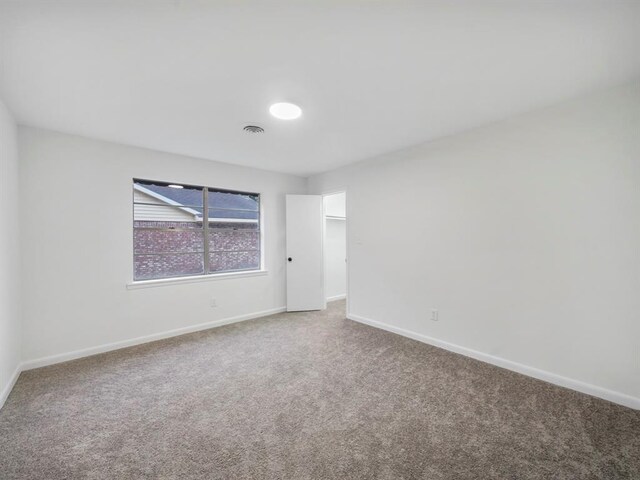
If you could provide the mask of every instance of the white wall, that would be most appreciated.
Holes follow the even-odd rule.
[[[350,316],[380,323],[417,338],[444,342],[468,349],[504,365],[640,408],[640,171],[640,83],[634,83],[478,129],[310,178],[309,193],[323,193],[346,187],[348,194]],[[431,308],[439,309],[440,321],[429,321]]]
[[[325,294],[328,300],[332,300],[343,298],[346,294],[346,219],[346,198],[345,193],[336,193],[338,194],[327,195],[323,197],[325,218],[324,233],[325,237],[323,246],[324,250],[325,276]]]
[[[324,208],[324,212],[325,216],[346,217],[346,192],[340,192],[338,193],[328,194],[323,197]]]
[[[20,127],[19,134],[21,157],[21,193],[22,241],[24,252],[24,314],[23,355],[29,366],[40,365],[35,360],[218,320],[276,309],[285,306],[284,198],[286,193],[305,193],[307,181],[302,178],[104,142],[42,130]],[[267,275],[129,290],[125,286],[132,278],[132,181],[134,177],[261,192],[264,215],[265,247]],[[217,308],[210,307],[211,298],[216,298]]]
[[[16,378],[20,361],[21,334],[20,321],[20,267],[19,238],[18,163],[17,140],[17,129],[11,115],[2,102],[0,102],[0,408],[4,402]]]

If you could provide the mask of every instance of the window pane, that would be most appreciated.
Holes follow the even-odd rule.
[[[209,237],[210,263],[209,267],[211,272],[218,272],[244,270],[254,270],[260,268],[260,236],[259,213],[260,203],[258,194],[217,191],[209,189]]]
[[[254,270],[260,268],[260,251],[237,251],[235,252],[211,252],[210,257],[210,272],[218,272],[240,270]]]
[[[223,229],[233,229],[245,231],[259,231],[259,224],[257,221],[247,220],[239,221],[235,221],[227,220],[229,221],[209,222],[209,228],[214,230]]]
[[[181,229],[177,230],[169,229],[143,228],[136,228],[134,231],[134,253],[138,254],[147,253],[171,253],[204,252],[204,242],[202,229]]]
[[[220,228],[216,229],[210,229],[209,234],[209,247],[211,252],[226,251],[239,251],[260,250],[260,232],[256,230],[250,229]]]
[[[187,223],[202,222],[202,212],[201,207],[187,207],[168,205],[154,205],[134,203],[134,221],[149,222],[173,222],[185,224]],[[186,225],[177,225],[177,227],[183,227]]]
[[[225,192],[210,190],[208,203],[209,205],[209,219],[234,219],[255,220],[259,220],[259,194]]]
[[[136,180],[134,183],[134,201],[137,203],[146,203],[166,205],[178,204],[184,206],[191,206],[200,207],[200,211],[203,204],[203,187],[196,187],[176,185],[183,188],[177,188],[169,187],[166,183],[142,181]]]
[[[139,254],[134,256],[134,280],[142,280],[191,275],[204,274],[204,258],[203,254],[177,254],[155,255]]]

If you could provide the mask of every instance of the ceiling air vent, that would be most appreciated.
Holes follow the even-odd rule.
[[[261,127],[253,125],[246,125],[243,130],[246,132],[253,133],[263,133],[264,131],[265,130]]]

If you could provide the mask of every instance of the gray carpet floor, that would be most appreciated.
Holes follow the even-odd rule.
[[[564,389],[345,319],[343,302],[334,302],[326,312],[282,314],[116,351],[22,373],[0,416],[0,479],[377,479],[640,479],[640,412]]]

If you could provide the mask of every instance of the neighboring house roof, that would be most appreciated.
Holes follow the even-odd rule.
[[[258,195],[236,193],[217,191],[209,191],[209,220],[224,220],[257,221],[259,214],[259,199]],[[201,218],[203,214],[202,199],[202,190],[192,188],[173,188],[161,185],[134,183],[134,188],[170,205],[181,209]]]

